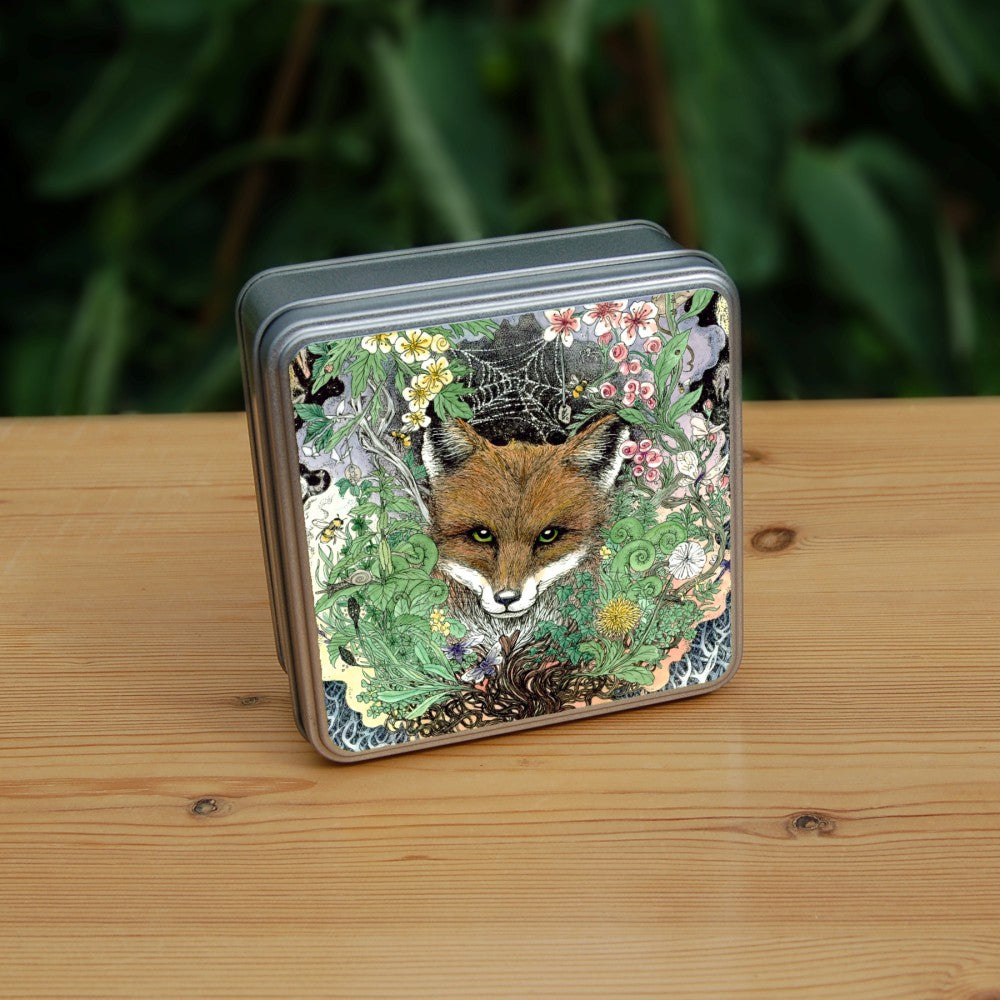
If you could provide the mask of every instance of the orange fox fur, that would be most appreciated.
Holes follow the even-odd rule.
[[[439,549],[438,571],[449,581],[451,605],[476,634],[493,639],[519,629],[523,636],[537,620],[559,616],[552,585],[579,570],[595,566],[602,532],[606,526],[609,512],[609,494],[622,463],[620,447],[627,437],[627,428],[619,418],[606,415],[561,445],[531,444],[518,441],[495,446],[462,420],[449,421],[426,430],[422,454],[430,486],[430,532]]]

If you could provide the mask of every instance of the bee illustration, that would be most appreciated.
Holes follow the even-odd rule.
[[[578,399],[586,389],[589,384],[588,380],[579,378],[580,377],[573,375],[569,381],[574,384],[574,387],[571,394],[573,399]]]
[[[334,541],[338,533],[344,527],[344,522],[342,518],[337,517],[327,523],[319,535],[319,541],[324,544],[329,544]],[[312,523],[314,527],[319,527],[323,526],[323,521],[317,521]]]
[[[410,435],[398,430],[390,431],[390,436],[399,441],[403,447],[410,447],[412,443],[412,440]]]

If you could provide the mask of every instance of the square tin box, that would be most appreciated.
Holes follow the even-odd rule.
[[[238,314],[248,414],[278,656],[289,676],[297,727],[322,755],[352,761],[637,707],[712,690],[733,675],[740,654],[740,468],[738,299],[732,283],[712,257],[682,248],[651,222],[629,222],[278,268],[255,276],[239,295]]]

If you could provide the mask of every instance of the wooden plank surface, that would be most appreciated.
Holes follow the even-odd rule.
[[[296,734],[284,677],[274,659],[243,415],[17,420],[0,422],[0,671],[0,995],[40,997],[194,996],[453,997],[1000,997],[1000,455],[1000,400],[759,404],[745,407],[745,661],[732,683],[705,697],[348,767],[324,763]]]

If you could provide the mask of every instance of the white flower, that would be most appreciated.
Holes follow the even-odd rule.
[[[553,341],[557,336],[561,338],[563,344],[568,347],[573,343],[574,333],[579,331],[581,323],[580,317],[576,316],[572,307],[558,309],[544,310],[544,315],[550,324],[543,332],[543,339],[547,341]]]
[[[415,431],[423,428],[429,425],[430,419],[425,410],[416,410],[405,413],[402,418],[402,422],[405,429],[409,431]]]
[[[630,346],[635,340],[637,335],[645,340],[657,331],[657,323],[658,309],[651,301],[635,301],[621,316],[621,341]]]
[[[414,376],[410,385],[403,390],[403,396],[409,403],[409,410],[416,412],[425,410],[434,397],[435,393],[427,376]]]
[[[620,325],[622,312],[626,308],[627,300],[601,302],[586,305],[587,312],[583,315],[583,321],[588,324],[595,324],[595,334],[599,336],[606,334]]]
[[[671,554],[668,560],[668,567],[677,580],[687,580],[699,574],[704,568],[707,562],[707,557],[703,548],[697,543],[693,541],[687,541],[678,545]]]
[[[397,332],[390,332],[373,335],[362,338],[361,343],[362,348],[371,353],[375,353],[379,351],[386,353],[390,352],[394,343],[398,336]]]
[[[419,329],[411,329],[398,336],[395,342],[395,349],[407,363],[421,362],[429,358],[432,344],[432,337]]]
[[[696,479],[699,473],[699,467],[697,455],[692,451],[685,451],[677,454],[674,461],[678,472],[683,476],[689,479]]]
[[[726,439],[723,425],[717,425],[711,424],[703,415],[697,414],[691,417],[691,437],[696,440],[710,438],[713,445],[724,444]]]
[[[425,377],[430,387],[430,391],[436,394],[453,381],[454,376],[449,367],[448,359],[442,357],[428,359],[423,362],[422,367],[426,373]]]

